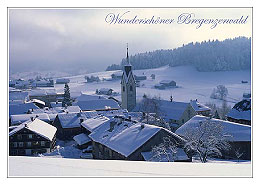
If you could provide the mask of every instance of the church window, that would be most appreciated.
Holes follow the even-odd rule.
[[[130,87],[130,91],[133,91],[133,87],[131,85]]]
[[[125,86],[123,86],[123,92],[125,92]]]

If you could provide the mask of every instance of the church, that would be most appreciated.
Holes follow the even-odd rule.
[[[131,111],[135,108],[136,104],[136,82],[132,71],[132,67],[129,61],[128,50],[128,45],[127,48],[127,64],[124,66],[123,73],[121,81],[121,89],[122,107],[124,109],[128,109],[126,110]]]

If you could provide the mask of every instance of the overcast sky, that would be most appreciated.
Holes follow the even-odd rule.
[[[252,19],[251,14],[251,9],[230,9],[226,8],[222,9],[174,9],[72,9],[9,9],[9,24],[10,68],[11,72],[34,71],[38,70],[65,71],[78,73],[85,72],[102,71],[109,65],[114,63],[119,64],[121,59],[125,57],[126,43],[129,43],[129,49],[130,55],[142,52],[160,49],[166,49],[175,48],[187,43],[192,42],[216,39],[222,40],[242,36],[251,37],[251,23]],[[109,24],[105,21],[105,17],[110,13],[123,15],[126,11],[130,11],[124,18],[132,19],[136,14],[138,18],[145,18],[150,19],[152,16],[167,19],[173,19],[177,20],[178,16],[183,13],[194,13],[195,18],[237,18],[249,16],[246,24],[218,25],[213,29],[210,28],[211,25],[203,25],[196,30],[196,25],[172,23],[174,24],[149,25],[117,24]]]

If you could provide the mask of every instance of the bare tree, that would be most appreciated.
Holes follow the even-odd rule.
[[[187,142],[184,147],[187,152],[194,155],[198,155],[200,159],[203,163],[207,162],[207,159],[209,156],[214,157],[218,156],[218,157],[222,156],[222,152],[230,149],[229,139],[230,135],[226,135],[224,132],[222,124],[211,120],[212,119],[208,118],[204,121],[200,121],[196,127],[188,128],[184,134],[184,136],[187,140]]]
[[[214,99],[218,99],[222,100],[226,98],[228,94],[228,92],[227,88],[223,85],[218,85],[216,89],[214,88],[212,93],[210,97]]]
[[[156,159],[159,161],[167,160],[168,162],[172,162],[176,159],[177,149],[177,144],[171,141],[172,140],[168,137],[164,137],[163,139],[163,143],[160,144],[153,147],[152,150],[152,158],[150,160],[152,161]]]

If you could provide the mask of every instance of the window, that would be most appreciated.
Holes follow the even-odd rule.
[[[182,123],[184,123],[184,119],[182,119]]]
[[[17,142],[13,142],[13,147],[17,147]]]
[[[125,92],[125,86],[123,86],[123,92]]]
[[[20,135],[17,135],[17,139],[20,140],[22,140],[22,135],[18,134]]]
[[[32,139],[33,137],[32,133],[31,135],[30,133],[28,136],[29,139]]]
[[[23,142],[19,142],[19,147],[23,147]]]
[[[27,142],[27,147],[31,147],[31,142]]]
[[[45,141],[41,141],[41,146],[45,146]]]
[[[130,87],[130,91],[133,91],[133,86],[131,85]]]

